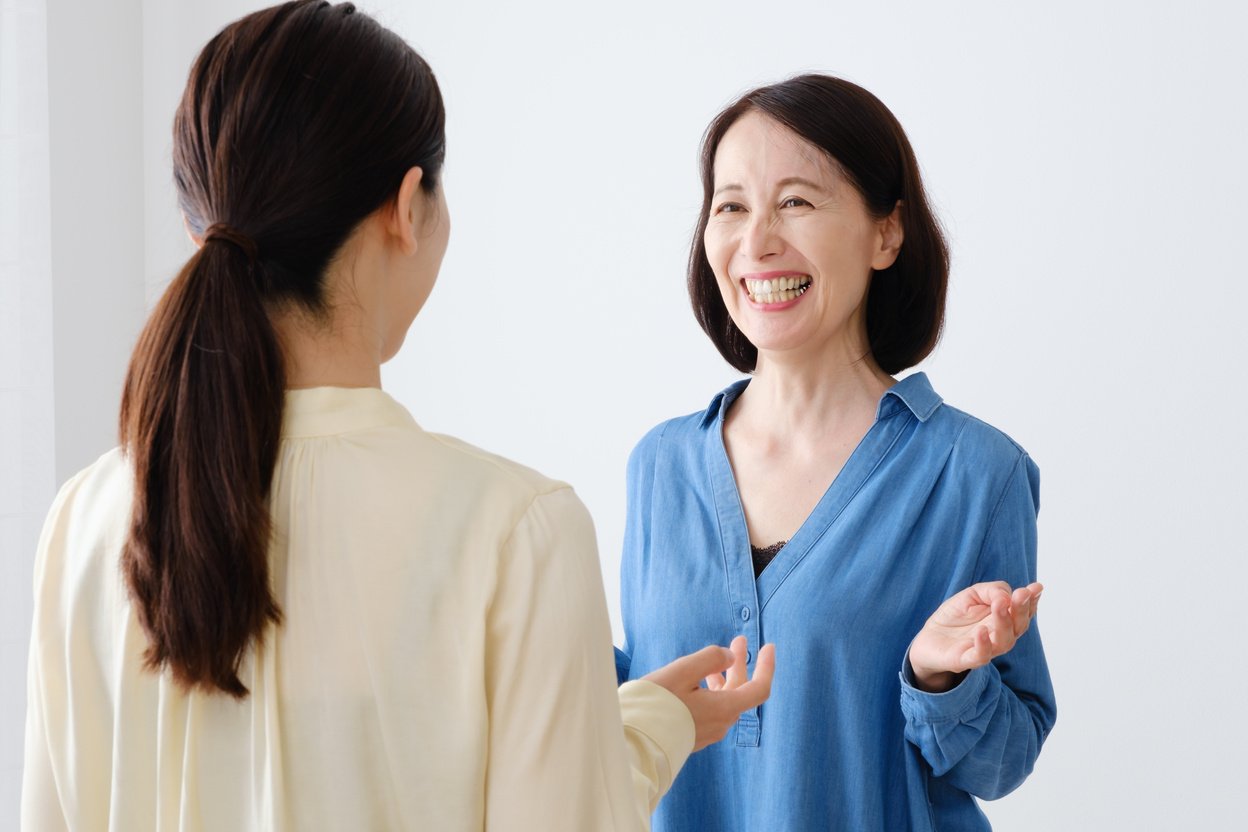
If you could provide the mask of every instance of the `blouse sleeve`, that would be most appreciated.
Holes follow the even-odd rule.
[[[40,677],[36,652],[32,648],[28,674],[27,709],[21,807],[21,829],[26,830],[67,830],[68,828],[58,796],[44,722]]]
[[[45,683],[42,658],[45,627],[40,622],[45,606],[54,603],[57,587],[47,580],[49,551],[63,542],[57,532],[61,515],[82,473],[63,485],[47,516],[36,551],[33,586],[34,604],[27,679],[27,705],[20,817],[21,830],[68,830],[68,825],[58,792],[46,717],[49,690]]]
[[[1055,699],[1036,619],[1010,652],[967,674],[956,688],[936,695],[916,689],[907,656],[901,675],[901,706],[906,719],[905,737],[918,747],[934,774],[956,788],[985,799],[997,799],[1018,787],[1032,770],[1043,743],[1056,719]],[[1036,520],[1039,504],[1039,471],[1030,458],[1023,454],[1017,462],[999,502],[985,538],[976,571],[975,582],[1004,581],[1016,588],[1036,580],[1037,535]]]
[[[538,496],[516,526],[502,552],[487,623],[486,680],[490,727],[485,812],[487,830],[648,830],[651,813],[692,750],[695,737],[691,715],[678,698],[659,686],[643,681],[616,688],[609,626],[592,521],[570,488]]]

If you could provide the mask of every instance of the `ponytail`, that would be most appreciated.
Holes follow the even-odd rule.
[[[202,247],[168,288],[142,333],[128,369],[121,410],[121,439],[136,476],[131,531],[120,562],[141,622],[151,642],[143,658],[150,669],[170,668],[176,681],[188,688],[218,689],[239,698],[248,694],[238,671],[251,640],[261,641],[267,624],[280,622],[281,614],[269,584],[268,552],[271,529],[268,501],[280,435],[284,397],[284,373],[277,335],[261,301],[254,247],[249,251],[243,237],[212,229]]]
[[[185,688],[247,696],[239,671],[250,646],[282,619],[269,579],[270,493],[281,435],[285,378],[280,345],[268,311],[287,308],[329,320],[326,272],[349,238],[367,217],[394,198],[406,172],[416,165],[423,169],[422,186],[433,193],[445,154],[444,107],[432,70],[403,40],[348,3],[297,0],[254,12],[228,25],[203,48],[192,69],[173,124],[173,176],[186,225],[205,242],[166,291],[143,331],[131,361],[120,414],[121,444],[134,470],[135,492],[129,533],[120,564],[137,616],[150,641],[144,657],[150,671],[168,670]]]

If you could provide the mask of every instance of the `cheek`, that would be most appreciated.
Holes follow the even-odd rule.
[[[731,228],[722,221],[712,219],[708,224],[703,235],[703,242],[708,258],[713,267],[719,268],[720,264],[726,262],[731,253],[735,236]]]
[[[703,236],[703,244],[707,259],[716,277],[717,281],[722,289],[731,282],[728,276],[728,265],[732,252],[731,242],[723,229],[709,228]]]
[[[805,235],[803,239],[795,241],[795,247],[808,262],[812,263],[826,279],[830,278],[836,282],[853,284],[870,280],[872,254],[871,241],[859,228],[834,227],[815,234]]]

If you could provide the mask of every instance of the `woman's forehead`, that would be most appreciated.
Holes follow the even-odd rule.
[[[728,129],[717,148],[713,167],[716,185],[776,182],[798,178],[832,187],[839,178],[838,168],[826,153],[772,118],[757,112],[751,112],[744,115]]]

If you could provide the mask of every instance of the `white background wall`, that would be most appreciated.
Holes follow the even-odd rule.
[[[0,824],[13,826],[21,775],[25,670],[30,614],[30,558],[54,484],[54,451],[52,363],[52,292],[49,238],[47,73],[46,68],[46,18],[42,10],[16,0],[0,0],[0,715]]]
[[[58,484],[115,443],[117,401],[131,344],[144,316],[141,166],[143,146],[142,123],[140,0],[89,3],[76,0],[0,0],[0,309],[0,715],[0,828],[15,827],[20,782],[33,553],[43,519]]]
[[[572,482],[595,516],[613,616],[624,503],[624,463],[631,445],[657,420],[699,409],[735,376],[696,328],[683,291],[683,266],[699,200],[695,159],[701,131],[718,109],[748,87],[808,69],[842,74],[876,92],[906,126],[954,249],[948,331],[938,352],[922,366],[947,400],[999,426],[1028,448],[1043,470],[1040,577],[1049,585],[1041,618],[1058,696],[1060,718],[1031,781],[986,811],[1001,830],[1237,829],[1248,733],[1241,715],[1248,685],[1239,598],[1248,582],[1243,371],[1248,270],[1241,259],[1248,177],[1248,65],[1241,42],[1248,16],[1231,3],[861,3],[469,4],[377,0],[364,6],[407,38],[435,67],[448,105],[449,156],[446,183],[455,228],[441,281],[384,382],[426,428],[453,433]],[[90,107],[91,137],[80,149],[102,167],[142,168],[142,199],[136,204],[128,176],[115,181],[118,209],[77,214],[79,227],[141,244],[144,290],[150,303],[188,254],[169,182],[169,126],[193,54],[220,26],[260,3],[141,0],[141,13],[112,20],[119,49],[142,57],[141,78],[124,61],[95,91],[126,99],[114,107]],[[111,436],[121,369],[66,415],[57,402],[57,478],[93,457]],[[121,304],[85,328],[56,331],[58,387],[64,351],[105,351],[102,361],[123,362],[135,325]],[[4,759],[11,760],[23,706],[22,672],[6,652],[0,703]],[[29,587],[5,582],[2,599],[10,628],[29,617]],[[101,278],[114,296],[132,297],[130,259]],[[131,135],[140,120],[142,160],[115,139]],[[26,563],[5,537],[4,563]],[[56,267],[54,287],[80,279]],[[57,50],[58,27],[49,25],[50,55]],[[52,0],[85,11],[88,0]],[[53,157],[53,193],[64,194]]]

